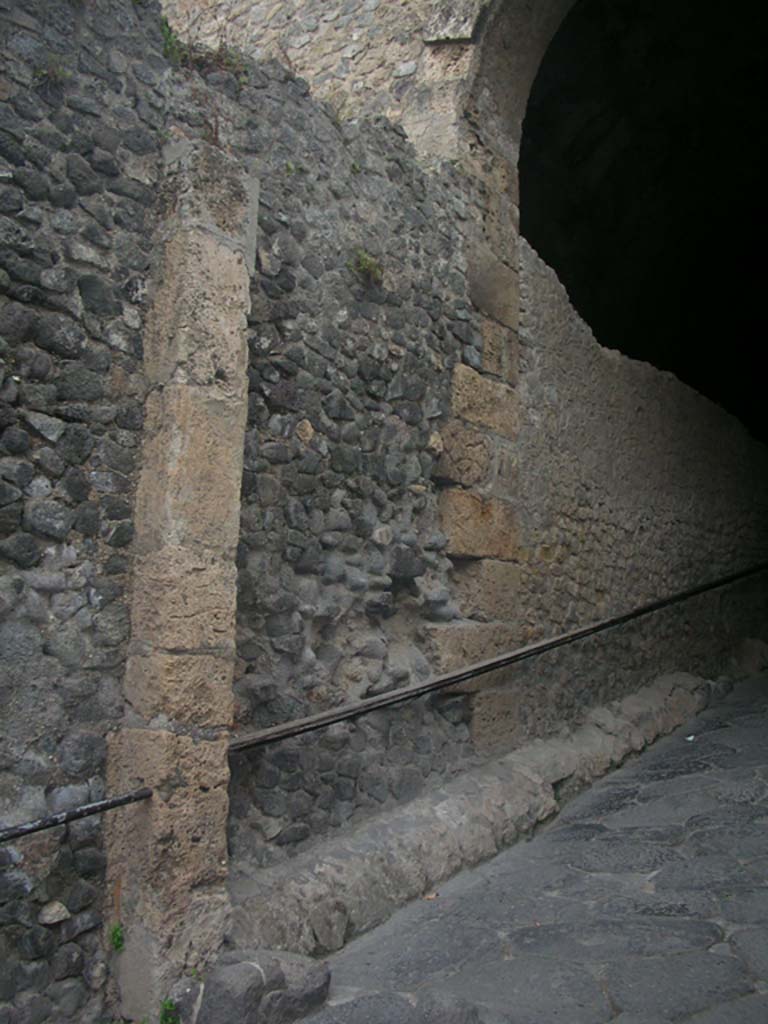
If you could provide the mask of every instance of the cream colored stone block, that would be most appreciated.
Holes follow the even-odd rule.
[[[224,735],[214,740],[200,740],[162,730],[125,729],[109,739],[108,788],[110,792],[123,792],[145,786],[152,788],[154,795],[150,800],[130,806],[110,818],[109,843],[116,867],[128,855],[134,876],[157,887],[157,896],[171,906],[176,898],[185,904],[191,888],[224,879],[227,873],[226,826],[228,807],[228,738]]]
[[[236,599],[236,570],[234,564],[199,552],[174,547],[161,549],[136,560],[134,571],[134,591],[132,607],[132,635],[134,643],[144,644],[147,650],[157,649],[183,652],[206,651],[228,652],[233,649]]]
[[[494,497],[513,502],[517,500],[519,495],[519,462],[518,449],[511,442],[498,442],[495,446],[494,457],[494,468],[493,481],[490,492]]]
[[[457,623],[431,625],[424,628],[424,636],[435,673],[439,675],[467,668],[514,650],[518,645],[518,634],[514,627],[496,623]],[[504,684],[513,669],[503,668],[494,670],[476,678],[456,685],[453,692],[474,693],[490,686]]]
[[[454,369],[452,381],[452,395],[451,400],[453,414],[477,425],[485,427],[502,436],[512,439],[517,437],[519,420],[519,406],[516,392],[506,385],[490,379],[463,364],[458,364]]]
[[[160,284],[151,310],[144,341],[144,364],[148,379],[153,384],[183,383],[207,386],[241,402],[247,391],[247,370],[246,315],[250,302],[248,273],[242,253],[232,250],[204,230],[179,230],[167,243],[164,249]]]
[[[519,323],[519,279],[517,271],[500,261],[488,245],[480,244],[475,247],[468,265],[468,278],[470,297],[475,306],[483,313],[511,329],[517,330]]]
[[[233,657],[204,654],[171,654],[156,652],[149,655],[132,655],[128,660],[124,685],[124,692],[134,711],[149,720],[163,714],[174,722],[192,726],[227,728],[232,726],[234,707],[232,687]]]
[[[472,486],[480,484],[487,480],[491,472],[493,455],[490,439],[485,435],[467,426],[459,420],[450,420],[441,429],[442,453],[437,465],[435,474],[438,478],[467,486]]]
[[[147,401],[143,450],[143,464],[136,499],[137,550],[145,552],[171,545],[195,545],[233,558],[239,535],[240,502],[246,405],[219,396],[214,389],[172,385],[150,394]]]
[[[493,498],[483,498],[471,492],[458,489],[448,489],[440,494],[439,505],[442,527],[448,538],[447,553],[452,556],[512,560],[518,557],[518,545],[516,517],[512,504]]]
[[[513,625],[517,623],[520,598],[520,567],[513,563],[484,559],[476,562],[456,564],[453,575],[453,591],[462,613],[467,617],[491,621],[499,621]]]

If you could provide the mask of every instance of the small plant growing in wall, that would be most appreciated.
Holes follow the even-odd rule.
[[[124,931],[122,924],[118,922],[112,928],[110,932],[110,944],[114,952],[119,953],[124,949],[125,943]]]
[[[165,17],[162,21],[163,54],[168,61],[175,67],[187,66],[190,61],[190,47],[182,41],[172,28]]]
[[[378,260],[364,249],[358,248],[348,264],[349,269],[358,275],[368,285],[381,285],[383,278],[383,270]]]
[[[239,86],[247,85],[249,78],[248,67],[244,56],[240,51],[228,45],[222,40],[215,49],[192,42],[187,42],[181,39],[171,26],[165,17],[162,22],[163,54],[174,68],[187,68],[203,73],[215,70],[229,72],[235,76]]]
[[[163,1000],[160,1010],[159,1024],[181,1024],[180,1015],[176,1004],[171,998]]]

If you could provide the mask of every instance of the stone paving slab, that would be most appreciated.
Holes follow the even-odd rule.
[[[768,1021],[768,673],[738,685],[731,695],[573,800],[553,824],[481,866],[461,873],[331,957],[332,983],[329,1005],[309,1019],[312,1024],[425,1024],[434,1020],[467,1024],[764,1024]],[[436,1018],[435,999],[443,1002]]]

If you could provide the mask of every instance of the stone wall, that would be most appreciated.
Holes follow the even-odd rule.
[[[486,8],[500,6],[484,0],[464,0],[446,5],[435,0],[356,0],[345,3],[331,3],[321,0],[164,0],[163,6],[170,23],[183,38],[210,46],[234,45],[256,60],[274,58],[308,81],[315,96],[327,101],[340,119],[382,115],[403,125],[420,153],[431,158],[456,158],[459,154],[461,96],[465,94],[477,57],[475,44]]]
[[[230,257],[243,273],[240,295],[231,278],[207,306],[201,287],[166,304],[177,317],[176,349],[168,323],[158,331],[158,281],[183,277],[182,255],[202,274],[205,241],[189,250],[204,203],[190,213],[188,182],[184,185],[188,231],[164,263],[166,235],[157,231],[175,209],[167,153],[192,138],[194,150],[223,152],[238,118],[224,112],[239,88],[219,65],[206,67],[210,85],[197,73],[175,71],[163,55],[162,21],[158,4],[27,0],[0,4],[0,197],[0,801],[0,820],[5,826],[105,796],[108,749],[111,745],[110,795],[139,784],[170,785],[136,824],[131,843],[112,849],[108,888],[102,822],[93,817],[3,846],[0,852],[0,1021],[103,1020],[109,966],[139,947],[139,933],[130,920],[137,895],[123,877],[133,855],[157,862],[158,833],[177,850],[172,869],[180,877],[215,850],[219,876],[195,880],[199,902],[208,881],[223,891],[228,768],[222,730],[231,720],[234,637],[204,647],[180,604],[162,600],[162,584],[184,602],[200,558],[221,562],[234,630],[235,566],[243,440],[225,455],[208,446],[220,496],[230,481],[229,537],[217,512],[207,547],[198,491],[206,454],[193,435],[215,421],[218,396],[240,393],[244,422],[245,336],[249,276],[243,253]],[[188,819],[204,821],[207,802],[219,802],[212,845],[200,845]],[[191,667],[207,657],[229,666],[194,690]],[[194,342],[209,335],[213,318],[219,348],[194,358]],[[239,326],[242,355],[233,368],[223,352]],[[187,911],[178,900],[175,921],[161,921],[167,939]],[[125,953],[113,949],[112,928],[124,924]],[[179,787],[180,750],[189,759],[188,785]],[[228,261],[221,251],[213,258],[219,286]],[[159,1000],[146,975],[143,986],[155,1001],[137,1016],[156,1011]],[[207,182],[229,183],[214,159]],[[172,757],[156,756],[171,733]],[[224,431],[229,441],[238,416],[229,414]],[[157,964],[178,967],[168,948]],[[158,661],[165,672],[164,699],[160,699]],[[171,626],[186,628],[187,651]],[[174,888],[159,881],[167,905]],[[219,760],[203,756],[208,739]],[[150,306],[155,310],[154,330],[147,325]],[[135,497],[142,467],[143,496]]]
[[[232,661],[235,728],[256,728],[401,686],[765,558],[765,453],[732,420],[671,378],[599,347],[571,309],[556,277],[518,240],[509,152],[499,152],[482,175],[446,165],[428,174],[402,129],[382,121],[347,121],[310,97],[308,84],[272,60],[254,67],[229,50],[180,69],[165,59],[159,7],[153,3],[0,1],[0,292],[0,645],[3,703],[0,754],[0,819],[6,825],[103,794],[108,733],[111,787],[148,783],[159,791],[151,806],[116,812],[107,889],[101,823],[94,818],[0,850],[0,1021],[101,1020],[108,963],[111,925],[141,917],[142,897],[157,899],[162,912],[147,914],[159,968],[146,987],[154,999],[165,969],[201,965],[220,937],[225,918],[223,832]],[[718,672],[733,637],[762,632],[764,588],[752,584],[730,590],[475,686],[231,760],[229,843],[241,868],[288,859],[304,842],[402,801],[486,754],[579,721],[589,707],[632,691],[664,668]],[[228,202],[216,202],[197,237],[174,218],[207,174],[259,193],[257,254]],[[431,50],[388,49],[396,5],[364,3],[347,11],[374,40],[358,59],[384,45],[393,61],[429,63]],[[212,913],[196,945],[186,933],[184,879],[212,895]],[[371,72],[370,109],[390,111],[408,74]],[[173,155],[189,146],[201,159],[193,190],[178,186]],[[480,5],[469,3],[466,24],[449,31],[471,36]],[[215,580],[216,600],[200,604],[200,578]],[[542,40],[554,22],[551,4],[535,25]],[[434,51],[449,60],[453,42],[436,38]],[[198,279],[205,261],[222,288]]]
[[[768,547],[764,524],[768,482],[768,454],[735,419],[669,375],[599,346],[572,307],[555,275],[521,240],[521,344],[504,346],[506,381],[461,362],[454,365],[432,444],[440,453],[426,488],[445,538],[444,558],[430,579],[442,589],[443,603],[426,600],[425,579],[416,576],[412,595],[398,588],[396,576],[374,581],[386,597],[393,586],[394,607],[371,609],[365,589],[355,593],[359,556],[372,549],[395,564],[398,536],[381,531],[376,549],[357,540],[351,524],[313,547],[320,560],[286,566],[277,540],[269,578],[282,567],[280,594],[293,631],[270,640],[265,612],[261,652],[236,685],[260,725],[309,713],[314,703],[363,697],[409,681],[400,671],[401,654],[424,660],[435,671],[455,670],[523,645],[624,611],[765,560]],[[744,635],[765,633],[765,583],[758,578],[702,597],[454,690],[437,718],[430,702],[368,717],[238,758],[233,775],[232,845],[239,863],[273,864],[305,842],[411,795],[474,760],[579,723],[590,708],[625,696],[662,673],[686,669],[714,677],[725,668],[735,643]],[[336,481],[338,506],[354,507],[367,460]],[[250,577],[241,569],[241,639],[258,620],[259,597],[242,599]],[[322,602],[346,596],[346,614],[328,628]],[[322,465],[310,496],[301,498],[304,515],[311,515],[323,481]],[[349,566],[344,577],[326,572],[340,560]],[[258,549],[262,561],[271,542],[263,534]],[[411,551],[420,554],[417,521]],[[298,547],[313,542],[294,533]],[[446,734],[445,716],[457,725]]]
[[[629,606],[678,589],[682,580],[691,585],[764,560],[766,553],[765,512],[768,501],[768,452],[738,420],[669,374],[600,346],[571,305],[554,272],[523,241],[521,256],[522,306],[520,399],[526,410],[518,441],[519,460],[528,470],[521,474],[519,500],[521,534],[527,554],[522,587],[536,599],[528,602],[530,632],[600,617],[620,603]]]
[[[481,365],[482,336],[467,288],[465,230],[477,201],[471,186],[453,170],[434,180],[420,170],[402,131],[386,124],[341,123],[293,82],[271,79],[263,97],[268,116],[253,117],[246,145],[260,157],[262,186],[257,284],[252,295],[249,377],[250,392],[239,555],[237,721],[243,727],[265,726],[426,678],[431,669],[419,632],[424,622],[449,621],[459,613],[446,585],[450,568],[435,482],[444,446],[438,426],[450,406],[452,376],[459,366]],[[468,729],[457,710],[442,703],[377,716],[358,726],[337,728],[321,739],[237,758],[233,764],[232,843],[238,856],[263,862],[286,856],[296,842],[418,792],[428,779],[459,767]]]
[[[104,797],[105,737],[124,713],[121,683],[128,638],[133,499],[143,416],[142,331],[151,250],[161,99],[156,88],[165,68],[146,44],[141,22],[147,13],[133,4],[89,5],[88,15],[74,3],[0,3],[0,10],[0,532],[0,820],[9,824]],[[107,969],[100,925],[112,917],[103,889],[105,859],[99,820],[92,818],[0,848],[0,1020],[93,1019],[99,1015]]]

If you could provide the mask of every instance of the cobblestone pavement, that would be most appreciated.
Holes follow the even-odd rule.
[[[574,799],[551,826],[479,868],[466,871],[330,958],[333,977],[330,1002],[310,1024],[585,1024],[658,1024],[670,1021],[691,1024],[767,1024],[768,1013],[768,674],[740,684],[729,697]]]

